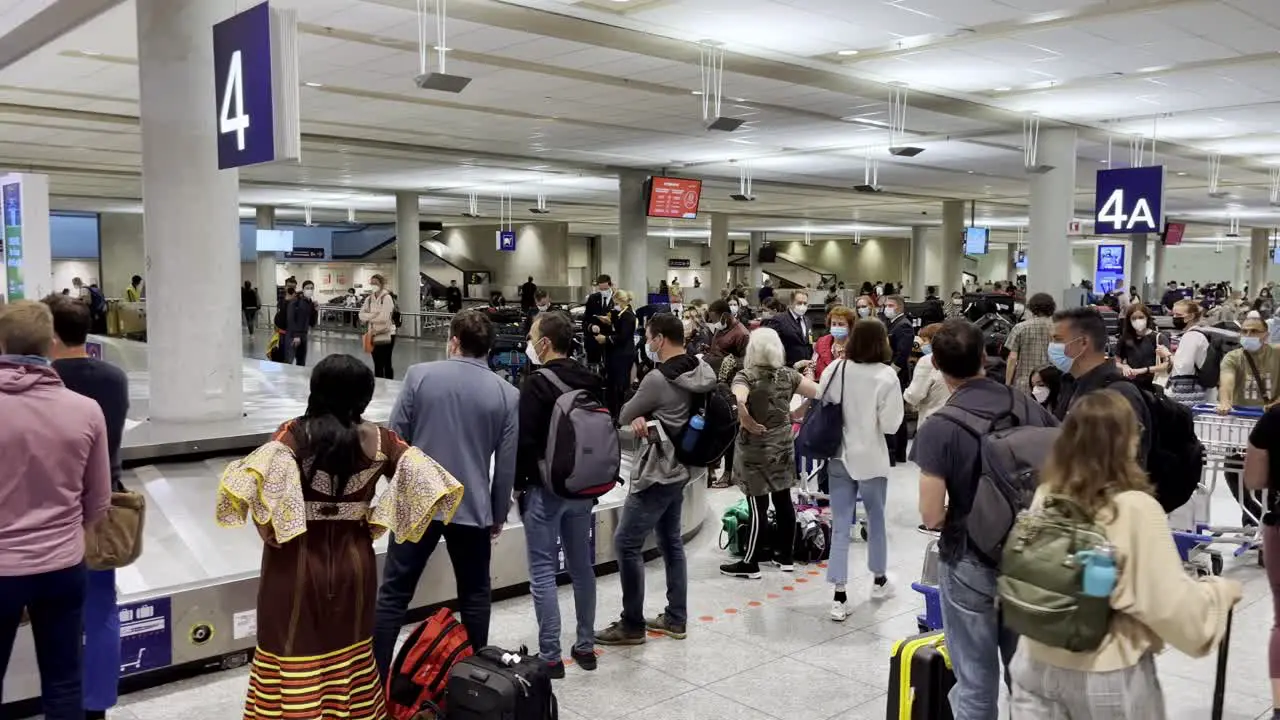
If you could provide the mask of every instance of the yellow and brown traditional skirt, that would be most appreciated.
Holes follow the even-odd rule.
[[[279,657],[258,649],[252,664],[244,715],[245,719],[313,720],[328,718],[347,720],[384,720],[386,716],[385,700],[372,652],[372,640],[367,640],[330,654],[312,657]]]

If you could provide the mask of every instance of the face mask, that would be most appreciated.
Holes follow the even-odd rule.
[[[887,319],[892,320],[897,318],[900,314],[898,310],[894,307],[886,306],[884,310],[884,314]]]
[[[1146,318],[1133,318],[1131,321],[1131,325],[1136,332],[1141,333],[1146,331],[1148,324]]]
[[[1185,318],[1175,317],[1174,316],[1172,320],[1173,327],[1177,330],[1183,330],[1187,327],[1187,322]]]
[[[731,315],[736,317],[740,307],[736,304],[730,304],[729,307],[729,311]]]
[[[1037,386],[1032,388],[1031,394],[1036,401],[1041,404],[1045,403],[1049,397],[1050,393],[1050,389],[1046,386]]]
[[[849,328],[841,326],[834,326],[830,329],[830,333],[835,340],[843,341],[849,336]]]
[[[1241,347],[1248,352],[1256,352],[1261,349],[1263,343],[1261,338],[1251,337],[1243,337],[1241,340]]]
[[[545,312],[549,310],[550,306],[551,305],[538,305],[536,306],[539,312]]]
[[[718,332],[725,329],[725,323],[721,322],[710,323],[709,327],[712,332]]]
[[[794,311],[797,316],[802,316],[806,314],[808,310],[809,305],[801,303],[794,306]]]
[[[683,313],[683,304],[672,304],[670,307],[671,313],[678,316]]]
[[[953,298],[951,302],[953,303],[951,304],[958,306],[962,304],[962,298]]]
[[[1073,359],[1067,355],[1066,347],[1066,343],[1056,342],[1051,342],[1047,347],[1047,354],[1050,361],[1059,371],[1065,374],[1069,374],[1073,363]]]
[[[314,293],[314,289],[306,289],[304,290],[303,291],[303,295],[308,298],[312,297]]]
[[[381,291],[381,286],[377,284],[372,284],[371,287],[373,292],[376,293]]]
[[[857,306],[857,312],[858,316],[862,318],[866,318],[870,317],[871,313],[871,309],[866,306]]]
[[[646,344],[645,349],[646,355],[650,362],[656,365],[660,362],[659,357],[658,351]]]
[[[922,355],[927,355],[931,354],[932,350],[931,343],[924,343],[920,346]]]
[[[533,365],[538,366],[542,364],[537,352],[536,347],[534,342],[530,342],[526,344],[526,355]]]
[[[612,294],[611,290],[600,290],[599,293],[601,296],[603,303],[607,305],[612,299]]]

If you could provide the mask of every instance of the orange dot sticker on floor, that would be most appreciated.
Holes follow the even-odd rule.
[[[735,608],[728,608],[724,610],[724,614],[732,615],[736,614],[740,611],[739,610]]]
[[[824,569],[828,567],[828,563],[826,562],[820,562],[818,565],[819,568],[823,568]]]
[[[793,592],[795,588],[793,586],[787,585],[789,586],[783,586],[781,589],[786,592]]]
[[[659,639],[665,636],[661,633],[653,631],[649,631],[646,636],[651,639]]]
[[[748,604],[749,607],[760,607],[764,604],[763,603],[759,601],[750,601]]]
[[[768,595],[767,593],[767,599],[779,599],[781,596],[777,594],[773,593],[769,593]]]
[[[810,581],[806,578],[802,577],[795,578],[795,582],[800,583],[806,583]]]
[[[809,571],[807,574],[810,576],[819,576],[821,573],[819,571],[813,570],[815,571]]]
[[[702,616],[698,619],[702,622],[714,622],[715,618],[712,616]]]

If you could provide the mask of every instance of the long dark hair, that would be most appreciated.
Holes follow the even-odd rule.
[[[344,496],[348,480],[369,466],[371,458],[365,453],[359,429],[362,422],[361,416],[372,399],[375,383],[373,372],[360,360],[347,354],[334,354],[323,359],[312,371],[307,411],[298,421],[297,437],[301,445],[299,455],[306,476],[304,480],[309,485],[317,472],[324,472],[332,478],[332,495],[339,500]]]

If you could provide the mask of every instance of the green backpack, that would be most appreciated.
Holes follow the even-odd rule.
[[[720,548],[728,550],[730,554],[739,558],[745,554],[746,548],[741,546],[744,538],[744,531],[750,524],[750,510],[747,498],[743,499],[726,509],[722,517],[722,529],[720,539]]]
[[[1083,593],[1085,565],[1079,554],[1109,544],[1103,528],[1077,504],[1061,496],[1048,496],[1041,508],[1024,512],[1019,517],[1005,544],[997,587],[1003,622],[1012,631],[1048,646],[1079,653],[1095,650],[1108,633],[1112,611],[1109,597],[1089,597]]]

